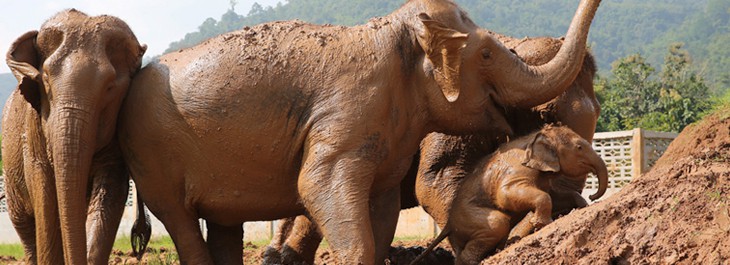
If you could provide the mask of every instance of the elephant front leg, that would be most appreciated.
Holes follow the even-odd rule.
[[[24,168],[25,176],[28,186],[29,198],[33,207],[33,213],[35,233],[35,252],[37,260],[37,264],[64,264],[64,258],[61,229],[60,231],[58,204],[55,187],[53,184],[53,174],[49,164],[42,164],[26,163]]]
[[[88,259],[88,264],[107,264],[124,210],[129,190],[129,174],[118,150],[116,151],[107,151],[95,156],[92,168],[92,192],[88,210],[86,223]]]
[[[298,191],[305,206],[312,219],[320,229],[332,248],[337,264],[374,264],[375,252],[375,246],[370,218],[369,207],[370,188],[374,177],[375,166],[354,154],[334,157],[323,157],[311,153],[305,161],[299,177]],[[318,148],[310,148],[311,151]]]
[[[510,203],[506,210],[521,212],[532,210],[534,211],[533,217],[528,219],[530,223],[535,229],[539,229],[552,222],[552,203],[550,195],[544,191],[534,187],[517,186],[519,187],[513,187],[505,191],[506,201]]]
[[[505,244],[506,246],[512,244],[525,237],[532,233],[535,228],[532,222],[529,221],[534,218],[534,214],[531,210],[525,217],[521,219],[519,223],[512,228]]]

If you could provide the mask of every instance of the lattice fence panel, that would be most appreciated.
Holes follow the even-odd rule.
[[[4,197],[1,201],[0,199],[0,213],[3,213],[8,211],[7,208],[7,201]],[[0,176],[0,194],[5,194],[5,189],[4,176]]]
[[[644,142],[645,144],[645,149],[644,149],[647,168],[651,168],[662,155],[674,138],[646,138]]]
[[[129,180],[129,189],[126,203],[125,204],[126,207],[132,207],[134,204],[134,195],[135,197],[134,190],[134,182],[131,180]]]

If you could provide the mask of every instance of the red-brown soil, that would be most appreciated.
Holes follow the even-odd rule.
[[[685,129],[673,142],[651,171],[635,179],[618,193],[605,200],[570,214],[482,262],[482,264],[730,264],[730,118],[730,111],[725,109]]]

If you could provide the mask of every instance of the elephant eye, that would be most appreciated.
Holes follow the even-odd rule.
[[[491,56],[491,52],[490,50],[485,48],[486,49],[482,49],[482,55],[483,59],[489,59]]]
[[[577,149],[579,150],[582,150],[582,145],[577,145]]]

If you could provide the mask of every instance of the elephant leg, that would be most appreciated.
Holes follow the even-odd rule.
[[[262,254],[262,264],[283,264],[281,258],[282,247],[287,238],[288,237],[292,236],[292,229],[294,225],[296,217],[290,217],[288,218],[284,218],[279,220],[279,226],[270,243],[266,248]]]
[[[464,248],[456,258],[455,265],[475,265],[480,263],[489,253],[495,249],[500,240],[495,238],[479,238],[467,242]]]
[[[35,222],[31,212],[25,212],[11,204],[11,197],[9,194],[7,203],[11,222],[13,225],[22,243],[25,257],[24,258],[25,264],[37,264],[37,260],[35,226]]]
[[[513,227],[507,239],[506,245],[512,244],[521,239],[529,235],[535,229],[534,225],[530,222],[534,217],[534,212],[529,212],[518,224]]]
[[[243,223],[231,226],[223,226],[211,222],[207,222],[208,235],[207,240],[207,246],[215,264],[243,264]]]
[[[558,217],[558,216],[567,214],[574,209],[583,208],[588,205],[587,201],[576,191],[572,191],[560,192],[551,190],[549,193],[552,199],[553,205],[553,217]]]
[[[276,251],[280,251],[282,247],[285,243],[288,237],[292,236],[292,230],[295,225],[295,221],[298,216],[294,217],[284,218],[279,220],[279,226],[270,243],[268,248],[272,248],[276,250]]]
[[[52,179],[53,175],[49,165],[32,165],[25,168],[25,172],[30,172],[25,176],[28,183],[30,200],[33,207],[33,215],[35,222],[35,237],[37,260],[38,264],[64,264],[64,259],[63,246],[62,242],[57,199],[55,189]]]
[[[203,265],[208,264],[214,264],[206,243],[203,238],[197,216],[192,213],[185,211],[182,205],[169,204],[164,211],[155,208],[154,204],[148,204],[148,207],[154,212],[160,213],[164,212],[166,213],[159,216],[160,221],[164,224],[173,241],[178,252],[181,264],[199,264]]]
[[[505,190],[504,195],[506,199],[511,205],[507,210],[518,212],[534,210],[534,217],[529,219],[535,227],[537,229],[541,228],[546,225],[552,222],[552,201],[550,195],[546,192],[534,187],[512,187]]]
[[[293,226],[289,235],[284,243],[281,247],[281,260],[283,264],[314,264],[315,257],[317,248],[322,240],[322,236],[317,227],[309,218],[303,215],[299,215],[293,221]]]
[[[34,222],[31,217],[29,220],[17,221],[13,220],[12,222],[15,229],[20,239],[23,246],[25,264],[37,264],[36,242],[35,227]]]
[[[121,219],[124,211],[126,199],[129,192],[129,176],[122,159],[118,153],[115,155],[105,155],[94,159],[94,164],[92,167],[92,196],[89,205],[86,224],[88,256],[88,263],[102,265],[107,264]]]
[[[463,218],[460,220],[454,220],[455,222],[451,228],[454,235],[450,236],[449,240],[459,241],[459,247],[460,251],[457,252],[455,264],[479,264],[487,255],[495,250],[499,244],[503,242],[507,237],[510,231],[510,216],[501,211],[490,208],[480,207],[470,207],[471,209],[461,212],[453,218]]]
[[[375,243],[375,264],[383,264],[388,256],[389,251],[395,232],[400,210],[400,186],[396,186],[396,187],[380,195],[372,197],[370,201],[370,214],[372,221],[372,227]]]
[[[355,154],[340,154],[340,156],[328,157],[315,153],[321,148],[309,148],[311,151],[303,165],[298,182],[298,191],[304,205],[312,219],[316,223],[331,246],[337,264],[373,264],[375,252],[375,247],[369,211],[370,188],[374,179],[374,173],[375,165]]]

